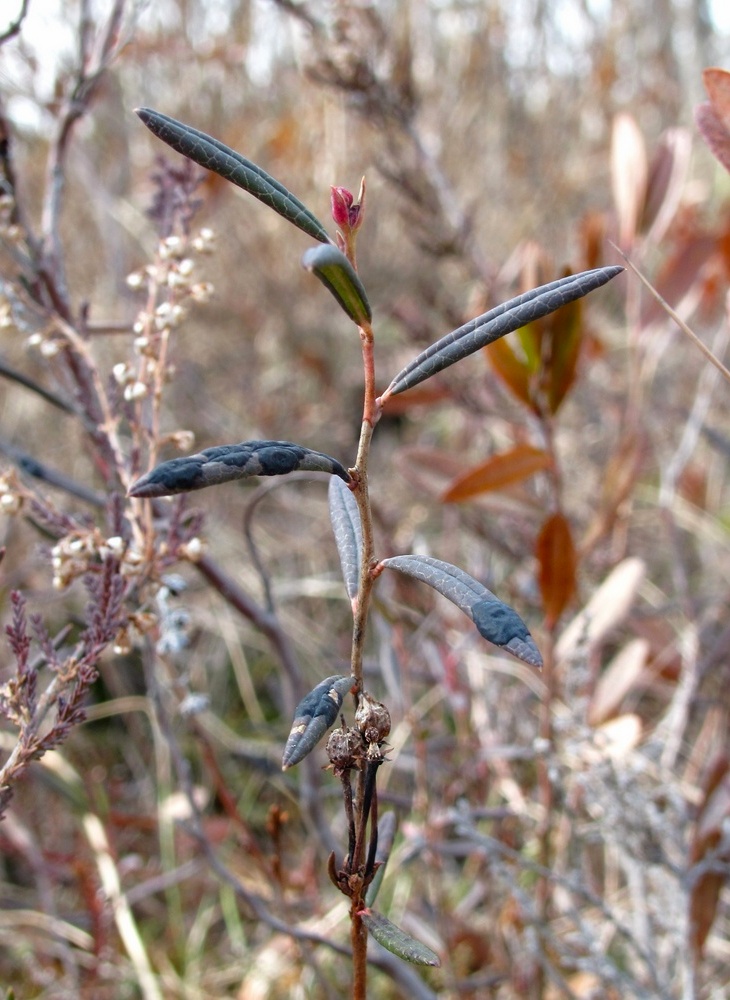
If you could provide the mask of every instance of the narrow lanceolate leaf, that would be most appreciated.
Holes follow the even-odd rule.
[[[538,668],[542,668],[542,657],[525,624],[518,614],[468,573],[450,564],[429,556],[403,555],[382,560],[381,566],[400,571],[429,585],[455,604],[472,619],[479,633],[486,639],[527,663]]]
[[[179,457],[160,464],[135,482],[128,492],[131,497],[156,498],[200,489],[232,480],[258,476],[284,475],[296,471],[315,471],[333,474],[349,483],[350,477],[346,469],[334,458],[291,442],[254,440],[237,444],[212,447],[194,455]]]
[[[361,570],[362,528],[360,516],[356,501],[351,491],[337,478],[331,478],[328,494],[330,517],[335,537],[348,596],[351,601],[357,597]]]
[[[543,450],[527,444],[519,444],[508,451],[493,456],[459,476],[452,482],[442,496],[442,501],[450,503],[462,502],[482,493],[500,490],[520,482],[541,471],[548,469],[552,463],[550,455]]]
[[[538,578],[545,614],[545,624],[548,629],[553,629],[576,590],[577,559],[569,522],[562,513],[556,512],[548,517],[542,526],[536,542],[535,553],[539,568]]]
[[[609,266],[582,272],[559,279],[520,295],[498,306],[445,336],[428,348],[395,376],[382,398],[397,394],[421,382],[510,332],[520,328],[591,292],[609,281],[624,269],[619,266]]]
[[[240,187],[277,212],[297,227],[322,243],[331,243],[330,238],[324,227],[311,211],[282,184],[257,165],[221,142],[194,128],[153,109],[141,108],[135,111],[142,121],[155,135],[172,148],[201,166],[219,175]]]
[[[289,736],[287,740],[282,760],[282,770],[286,770],[298,763],[311,752],[328,729],[334,724],[340,711],[344,697],[356,684],[355,676],[332,675],[321,682],[303,698],[297,707]]]
[[[302,257],[302,265],[317,277],[328,289],[351,319],[359,325],[372,320],[372,312],[364,288],[356,272],[347,257],[334,245],[310,248]]]
[[[411,936],[394,924],[382,914],[376,911],[365,909],[359,914],[368,931],[385,949],[412,964],[437,967],[441,964],[439,956],[424,944]]]

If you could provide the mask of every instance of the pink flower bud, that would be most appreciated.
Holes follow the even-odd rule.
[[[347,188],[331,186],[331,206],[332,218],[337,225],[345,229],[350,228],[350,211],[353,201],[353,195]]]

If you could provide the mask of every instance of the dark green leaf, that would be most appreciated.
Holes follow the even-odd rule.
[[[455,604],[472,619],[479,633],[486,639],[527,663],[538,668],[542,668],[542,657],[525,624],[517,613],[469,574],[457,567],[429,556],[403,555],[382,560],[381,565],[401,572],[429,585]]]
[[[583,272],[556,280],[518,296],[480,316],[442,338],[423,352],[395,376],[382,398],[394,395],[412,387],[510,332],[526,325],[585,295],[606,283],[625,269],[619,266],[610,266]]]
[[[159,112],[146,108],[140,108],[135,111],[144,124],[159,138],[175,150],[198,164],[240,187],[277,212],[297,227],[322,243],[331,243],[330,238],[324,227],[311,211],[284,186],[261,168],[221,142],[194,128]]]
[[[306,269],[315,274],[328,289],[351,319],[359,325],[372,320],[372,312],[363,286],[356,272],[349,261],[339,249],[331,245],[310,248],[303,256],[302,263]]]
[[[332,675],[321,682],[301,700],[295,711],[295,715],[282,759],[282,770],[286,770],[298,763],[311,752],[325,733],[335,722],[341,708],[344,696],[356,685],[355,676]]]
[[[136,481],[129,490],[129,497],[156,498],[196,490],[228,481],[256,476],[270,476],[287,474],[294,471],[318,471],[333,474],[349,483],[350,477],[346,469],[334,458],[291,442],[254,440],[233,445],[216,446],[190,456],[184,456],[162,463]]]
[[[437,967],[441,964],[439,956],[424,944],[411,936],[394,924],[379,912],[368,909],[359,914],[369,932],[385,949],[412,964]]]

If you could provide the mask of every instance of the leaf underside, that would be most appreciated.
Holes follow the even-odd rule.
[[[360,516],[356,501],[352,493],[339,478],[331,478],[328,494],[330,517],[339,555],[348,597],[353,600],[357,597],[361,570],[362,528]]]
[[[377,911],[367,909],[359,914],[368,931],[382,947],[401,958],[413,964],[437,967],[441,964],[439,956],[424,944],[411,936],[391,922],[387,917]]]
[[[358,325],[372,321],[372,313],[364,287],[351,263],[336,246],[328,245],[310,248],[302,257],[302,265],[319,279],[331,293],[350,318]]]
[[[322,243],[331,243],[330,237],[322,224],[310,210],[283,185],[260,167],[218,140],[192,127],[153,109],[141,108],[135,111],[140,119],[155,135],[172,148],[204,168],[213,172],[243,189],[274,210],[298,228]]]
[[[298,763],[311,752],[326,732],[334,723],[340,711],[344,697],[356,684],[355,676],[333,675],[322,681],[304,697],[295,710],[295,715],[285,747],[282,760],[282,770],[286,770]]]
[[[383,395],[383,399],[401,392],[416,385],[505,335],[534,321],[591,292],[609,281],[625,269],[619,266],[607,266],[568,276],[538,287],[499,305],[445,336],[425,350],[395,376]]]
[[[128,492],[131,497],[156,498],[200,489],[228,481],[256,476],[284,475],[296,471],[317,471],[336,475],[347,483],[351,479],[347,470],[334,458],[291,442],[254,440],[237,444],[212,447],[194,455],[175,458],[157,466],[134,483]]]
[[[383,559],[381,565],[401,572],[429,585],[457,606],[471,618],[480,634],[489,641],[527,663],[538,668],[542,668],[542,657],[524,622],[516,612],[470,575],[459,568],[429,556],[403,555]]]

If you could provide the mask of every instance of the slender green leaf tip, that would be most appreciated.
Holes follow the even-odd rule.
[[[356,272],[348,259],[339,249],[332,245],[314,247],[305,252],[302,259],[302,265],[316,276],[329,290],[350,318],[358,325],[372,321],[372,313],[365,290]]]
[[[331,244],[331,238],[322,224],[307,207],[282,184],[261,168],[218,140],[196,129],[162,113],[148,108],[139,108],[134,111],[150,131],[172,148],[204,168],[213,172],[243,189],[274,210],[298,228],[322,243]]]

